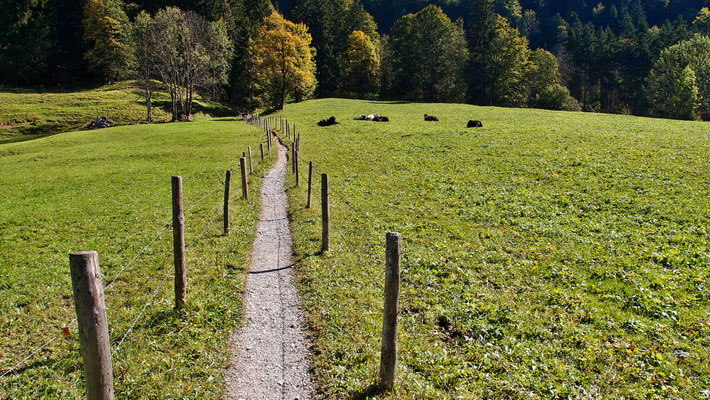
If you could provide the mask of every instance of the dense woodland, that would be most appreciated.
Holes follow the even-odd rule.
[[[189,118],[191,100],[196,92],[228,101],[239,109],[281,108],[286,101],[335,96],[442,102],[467,102],[473,104],[592,111],[707,120],[710,116],[710,0],[608,0],[589,5],[576,1],[515,0],[289,0],[272,3],[267,0],[5,0],[0,18],[0,84],[13,87],[60,86],[137,79],[144,88],[148,105],[154,85],[163,84],[173,97],[173,119]]]

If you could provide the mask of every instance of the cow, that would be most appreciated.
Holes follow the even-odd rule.
[[[329,126],[339,124],[334,116],[331,116],[331,117],[327,119],[323,119],[318,122],[317,125],[321,127]]]
[[[481,121],[475,120],[469,120],[467,126],[467,128],[478,127],[483,127],[483,125]]]
[[[425,121],[429,121],[438,122],[439,120],[436,116],[432,116],[425,114],[424,115],[424,119]]]
[[[389,122],[389,118],[385,116],[379,116],[372,119],[372,121],[377,122]]]

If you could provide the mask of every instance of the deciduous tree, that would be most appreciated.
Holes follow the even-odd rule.
[[[356,94],[358,98],[377,96],[379,90],[380,68],[380,59],[375,44],[364,32],[357,30],[351,33],[347,40],[346,62],[344,83],[345,91]]]
[[[311,95],[315,89],[316,84],[314,55],[316,50],[311,47],[311,36],[304,24],[297,24],[287,20],[275,10],[266,18],[255,39],[253,47],[255,74],[265,102],[276,109],[282,109],[290,96],[298,101]]]
[[[133,60],[130,37],[130,25],[127,17],[123,9],[123,3],[119,0],[88,0],[84,6],[83,17],[84,38],[88,46],[88,50],[85,54],[89,70],[105,81],[110,83],[127,77],[131,72]]]

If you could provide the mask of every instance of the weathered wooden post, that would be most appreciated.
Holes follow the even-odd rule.
[[[224,201],[224,234],[227,235],[229,231],[229,223],[230,221],[229,214],[230,195],[232,171],[227,169],[226,174],[225,182]]]
[[[312,191],[312,179],[313,165],[313,161],[309,162],[308,182],[307,199],[307,203],[306,208],[310,209],[311,207]]]
[[[261,162],[263,163],[264,159],[264,150],[263,143],[260,143]]]
[[[300,178],[299,163],[299,153],[297,149],[296,148],[294,159],[295,157],[295,169],[296,183],[296,187],[299,187]]]
[[[73,291],[85,380],[87,400],[113,400],[114,394],[111,355],[103,285],[98,260],[98,254],[94,251],[83,251],[70,254],[70,268]]]
[[[380,374],[380,387],[386,390],[390,390],[394,385],[396,379],[396,375],[398,344],[398,322],[400,279],[401,235],[396,232],[391,232],[386,234],[386,255],[385,294],[383,321],[383,336],[381,353]]]
[[[184,229],[183,197],[182,184],[182,177],[178,176],[172,176],[172,200],[173,222],[173,244],[174,256],[175,278],[175,309],[179,310],[183,308],[186,295],[186,269],[185,252]]]
[[[250,174],[253,174],[253,170],[252,155],[252,151],[250,146],[248,146],[248,154],[249,170]]]
[[[243,197],[247,200],[249,200],[248,188],[248,181],[246,169],[246,160],[243,156],[240,160],[240,164],[242,177],[242,193]]]
[[[324,253],[330,250],[330,227],[329,204],[329,195],[328,174],[321,174],[321,187],[322,219],[322,246],[321,250],[323,254]]]
[[[291,147],[291,159],[292,169],[292,173],[296,174],[296,154],[294,142]]]

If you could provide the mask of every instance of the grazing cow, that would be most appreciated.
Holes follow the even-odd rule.
[[[429,121],[438,122],[439,120],[436,116],[432,116],[425,114],[424,115],[424,119],[425,121]]]
[[[329,117],[331,118],[320,120],[317,124],[317,125],[322,127],[334,125],[339,124],[334,116]]]
[[[467,128],[478,127],[483,127],[483,125],[481,121],[475,120],[469,120],[467,126]]]

